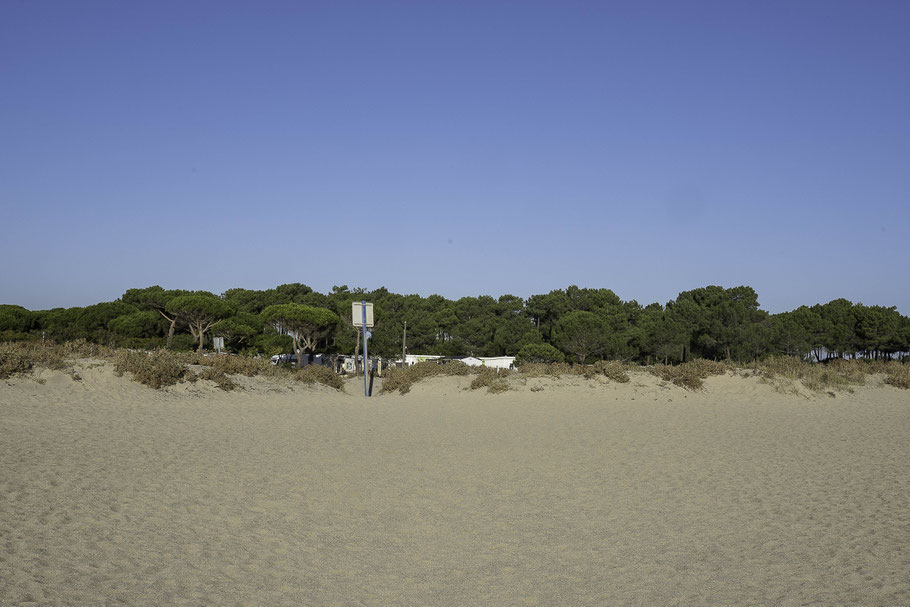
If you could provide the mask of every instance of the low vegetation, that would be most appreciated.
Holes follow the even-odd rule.
[[[138,351],[120,350],[115,355],[113,360],[115,373],[120,377],[129,372],[133,379],[138,382],[153,388],[158,389],[175,384],[187,376],[188,368],[179,355],[163,350],[157,350],[149,353]]]
[[[331,369],[327,367],[319,365],[310,365],[296,372],[295,378],[299,381],[309,384],[319,383],[340,391],[344,391],[344,380]]]
[[[424,362],[405,368],[388,368],[384,373],[381,392],[407,394],[415,383],[434,376],[471,376],[470,389],[486,388],[491,394],[510,390],[510,377],[537,378],[582,377],[589,380],[599,378],[619,383],[628,383],[631,375],[637,368],[687,390],[702,390],[708,377],[732,373],[758,377],[785,392],[798,393],[801,388],[816,392],[851,391],[856,386],[863,386],[873,374],[886,384],[910,390],[910,364],[895,361],[853,360],[834,359],[821,363],[811,363],[787,356],[772,356],[745,366],[711,360],[699,359],[676,365],[660,364],[642,367],[614,360],[600,361],[587,365],[574,365],[563,362],[526,362],[519,367],[517,373],[485,367],[470,367],[458,361],[443,364]],[[297,379],[306,384],[321,384],[343,391],[344,380],[327,367],[311,365],[301,370],[271,365],[267,358],[222,355],[206,356],[193,352],[177,352],[160,349],[150,351],[115,349],[80,340],[59,344],[49,341],[26,340],[15,342],[0,342],[0,379],[28,375],[40,369],[62,370],[78,381],[82,379],[75,364],[76,359],[100,359],[110,361],[117,375],[128,375],[137,382],[158,389],[184,381],[207,380],[226,392],[240,387],[231,376]],[[542,390],[541,386],[533,386],[532,391]]]
[[[439,364],[430,361],[418,363],[404,368],[393,367],[389,369],[383,377],[381,393],[389,393],[397,391],[404,395],[409,392],[413,384],[429,377],[440,376],[467,376],[470,372],[470,367],[460,362],[452,362],[445,364]]]
[[[677,365],[668,365],[660,364],[650,367],[649,371],[654,375],[664,380],[686,389],[695,391],[703,389],[704,385],[703,380],[711,376],[722,375],[733,368],[731,364],[702,359],[698,359]]]
[[[512,372],[484,367],[475,367],[476,371],[476,376],[472,381],[470,387],[473,390],[485,387],[489,393],[500,393],[508,390],[509,386],[507,378]]]

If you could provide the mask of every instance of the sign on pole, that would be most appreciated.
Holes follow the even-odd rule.
[[[373,303],[363,302],[352,302],[352,319],[355,327],[374,327],[373,312]]]

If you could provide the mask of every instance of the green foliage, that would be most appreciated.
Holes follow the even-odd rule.
[[[531,363],[542,363],[546,364],[556,362],[560,363],[564,362],[565,358],[561,351],[549,344],[540,343],[538,344],[529,344],[522,347],[518,352],[515,359],[516,366],[522,366]]]
[[[775,354],[817,359],[856,355],[883,361],[910,350],[910,320],[892,307],[867,306],[840,299],[771,316],[759,309],[757,293],[749,287],[708,286],[684,292],[664,307],[657,303],[643,307],[634,301],[623,301],[611,290],[570,287],[522,299],[513,295],[465,297],[453,301],[439,295],[399,295],[382,288],[371,291],[341,285],[324,295],[296,282],[263,291],[230,288],[220,298],[201,291],[167,290],[159,286],[127,290],[120,300],[86,307],[29,312],[20,306],[0,306],[0,338],[22,340],[32,335],[62,342],[78,338],[111,345],[150,348],[166,340],[167,347],[180,350],[203,346],[210,331],[224,338],[229,351],[271,354],[302,350],[351,353],[361,346],[349,322],[351,301],[373,301],[376,325],[372,330],[370,354],[399,358],[402,351],[403,329],[407,322],[407,348],[410,353],[477,356],[518,355],[526,346],[546,344],[559,350],[564,358],[583,364],[599,359],[675,363],[698,357],[747,362]],[[259,314],[266,309],[289,305],[326,310],[338,319],[295,343]],[[199,297],[215,306],[226,306],[227,315],[217,314],[208,322],[172,314],[178,301]],[[540,349],[525,350],[519,360],[537,360]],[[550,350],[545,360],[560,360]]]
[[[607,345],[608,338],[607,329],[602,319],[592,312],[577,310],[564,314],[557,324],[556,331],[556,343],[563,350],[573,355],[578,362],[583,364],[589,356],[596,355],[603,351]]]
[[[0,305],[0,332],[5,332],[26,333],[36,327],[37,323],[37,318],[34,313],[21,306],[15,305]]]
[[[188,323],[193,322],[205,322],[230,316],[234,312],[229,304],[214,296],[193,294],[178,296],[170,300],[165,307],[166,311],[179,317]]]
[[[302,354],[308,350],[314,351],[319,339],[325,335],[339,323],[339,317],[330,310],[301,304],[291,303],[271,306],[262,311],[262,316],[263,321],[286,330],[291,333],[295,352],[298,358],[298,365],[302,366]]]
[[[295,377],[297,380],[309,384],[317,383],[328,386],[342,392],[344,388],[344,380],[331,369],[327,367],[319,365],[308,365],[308,366],[296,372]]]
[[[743,286],[727,289],[717,286],[711,286],[680,293],[675,302],[668,303],[667,312],[686,329],[690,337],[689,347],[693,355],[705,358],[744,361],[754,360],[766,351],[770,336],[766,312],[759,310],[756,292],[750,287]]]
[[[227,348],[234,351],[238,351],[251,344],[256,336],[262,332],[264,323],[259,315],[245,312],[240,312],[232,317],[222,320],[212,329],[216,336],[223,337]]]
[[[266,327],[263,333],[255,336],[251,341],[251,346],[253,350],[262,354],[267,357],[288,352],[293,348],[293,341],[290,336],[277,333],[272,327]]]
[[[198,344],[198,351],[202,352],[206,332],[214,325],[221,320],[227,318],[233,314],[233,310],[230,305],[215,296],[202,294],[176,296],[168,302],[165,308],[166,312],[187,325]]]
[[[164,332],[163,319],[157,312],[151,310],[135,311],[131,313],[117,317],[108,322],[108,329],[115,335],[120,336],[138,338],[146,338],[162,336]]]
[[[13,331],[0,331],[0,342],[34,341],[38,339],[38,337],[32,334]]]

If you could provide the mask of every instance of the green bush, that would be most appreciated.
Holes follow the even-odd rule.
[[[0,331],[0,342],[34,341],[35,341],[39,338],[32,334],[8,330]]]
[[[298,371],[295,376],[297,380],[308,384],[319,383],[339,390],[343,390],[344,384],[344,380],[330,368],[322,365],[309,365],[303,369]]]
[[[541,363],[545,364],[554,363],[562,363],[565,359],[564,354],[550,344],[537,343],[524,345],[516,354],[515,361],[516,367],[528,363]]]

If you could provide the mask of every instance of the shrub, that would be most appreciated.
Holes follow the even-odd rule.
[[[472,390],[487,387],[489,393],[497,393],[507,391],[509,387],[506,377],[509,372],[485,367],[478,367],[476,376],[472,381],[470,386]]]
[[[571,365],[564,363],[526,363],[521,365],[518,369],[521,374],[530,378],[548,376],[557,378],[561,375],[566,374],[571,374],[575,373]]]
[[[463,363],[456,361],[440,364],[430,361],[425,361],[404,368],[396,367],[390,368],[383,378],[381,393],[398,391],[402,394],[408,393],[413,384],[428,377],[441,376],[464,376],[470,373],[471,369]]]
[[[214,355],[210,356],[197,355],[194,363],[204,366],[213,368],[224,373],[242,375],[248,377],[264,374],[271,374],[274,367],[267,358],[254,358],[246,356]]]
[[[784,378],[793,381],[799,381],[808,389],[819,392],[832,388],[837,389],[847,389],[852,385],[863,385],[867,375],[879,369],[862,361],[836,359],[823,364],[807,362],[794,357],[774,356],[764,360],[754,366],[754,370],[757,374],[766,379]]]
[[[21,374],[35,368],[64,369],[67,365],[66,356],[68,352],[65,346],[61,346],[49,341],[45,342],[39,341],[23,341],[3,344],[3,350],[0,356],[0,366],[10,369],[10,373]]]
[[[343,390],[344,384],[344,380],[330,368],[322,365],[309,365],[296,373],[296,379],[307,384],[319,383],[339,390]]]
[[[2,343],[0,346],[0,379],[5,379],[15,375],[20,375],[28,373],[33,369],[33,361],[28,357],[24,348],[18,347],[18,344]]]
[[[611,380],[620,383],[627,383],[631,380],[628,374],[628,367],[619,361],[613,360],[607,361],[598,361],[593,366],[594,371],[599,374],[602,374]]]
[[[225,391],[231,391],[238,387],[223,371],[212,367],[207,367],[198,373],[198,378],[211,381],[215,383],[217,387]]]
[[[886,366],[885,373],[885,382],[896,387],[906,389],[910,389],[910,366],[906,363],[891,362]]]
[[[729,368],[729,364],[702,359],[698,359],[678,365],[655,365],[649,369],[651,373],[664,380],[689,390],[700,390],[704,387],[703,380],[710,376],[724,374]]]
[[[116,375],[121,376],[126,372],[130,372],[134,380],[156,389],[175,384],[185,376],[187,369],[180,357],[171,352],[164,350],[158,350],[150,353],[121,350],[114,357],[114,367]]]
[[[553,363],[562,363],[565,359],[564,354],[553,346],[549,344],[528,344],[522,347],[515,356],[515,364],[518,366],[528,363],[542,363],[546,364]]]

